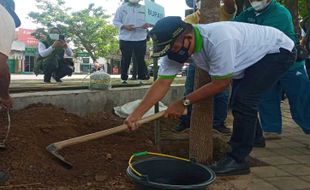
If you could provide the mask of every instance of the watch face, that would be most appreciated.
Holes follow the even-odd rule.
[[[183,103],[185,106],[189,106],[191,104],[190,101],[191,100],[185,99],[183,102]]]

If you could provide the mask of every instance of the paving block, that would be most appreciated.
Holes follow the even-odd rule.
[[[301,143],[292,141],[293,142],[279,142],[279,143],[282,147],[291,148],[306,147],[306,145]]]
[[[282,156],[294,156],[299,155],[303,156],[304,154],[303,152],[296,150],[297,148],[296,149],[294,148],[295,149],[289,148],[285,148],[277,149],[279,148],[275,148],[273,149],[267,149],[270,150],[272,152]],[[310,149],[309,152],[310,154]],[[301,149],[300,147],[299,149]]]
[[[282,190],[306,190],[310,189],[310,183],[307,182],[303,180],[298,178],[299,177],[274,177],[276,178],[272,178],[266,179],[269,183]]]
[[[264,167],[253,167],[251,168],[251,172],[255,175],[261,178],[279,177],[287,177],[292,176],[291,174],[273,166],[266,166]]]
[[[307,155],[303,156],[287,156],[287,158],[297,161],[299,163],[306,164],[310,164],[310,155]]]
[[[310,149],[306,148],[294,148],[294,150],[299,152],[303,155],[310,155]]]
[[[270,183],[266,181],[260,179],[255,179],[253,182],[252,186],[251,184],[251,190],[281,190]]]
[[[254,148],[250,155],[255,158],[266,157],[275,156],[279,156],[278,154],[269,150],[265,148]]]
[[[260,158],[260,160],[268,164],[276,166],[277,165],[282,165],[292,164],[296,164],[300,163],[296,161],[292,159],[291,159],[281,156],[275,156],[273,157],[264,157]]]
[[[267,148],[271,149],[280,148],[278,149],[283,148],[285,147],[280,143],[280,140],[267,140],[266,145]]]
[[[229,181],[236,189],[241,190],[280,190],[268,182],[260,179],[254,179],[252,180],[235,180]]]
[[[278,168],[289,173],[289,174],[297,176],[310,176],[310,167],[307,166],[302,164],[296,164],[298,165],[293,164],[295,165],[280,165],[276,167]]]
[[[301,176],[301,180],[302,179],[305,181],[310,183],[310,176]]]

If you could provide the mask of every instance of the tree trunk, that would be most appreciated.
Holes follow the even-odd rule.
[[[285,0],[284,3],[287,8],[288,8],[291,13],[293,20],[295,31],[296,34],[301,34],[299,24],[299,19],[298,21],[299,16],[298,11],[298,1],[296,0]]]
[[[193,105],[192,117],[191,121],[190,142],[190,146],[189,150],[190,154],[190,158],[192,158],[201,163],[211,163],[213,160],[213,141],[212,137],[213,115],[213,97],[198,104]],[[219,12],[220,0],[201,0],[201,14],[200,23],[209,23],[219,21]],[[197,68],[195,75],[195,89],[199,88],[209,82],[210,82],[210,78],[208,74],[204,71]]]

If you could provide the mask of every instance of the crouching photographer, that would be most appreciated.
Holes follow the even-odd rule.
[[[35,72],[36,76],[39,72],[38,70],[42,70],[44,75],[44,83],[50,83],[52,77],[58,82],[62,82],[62,78],[66,76],[71,76],[74,71],[74,65],[72,57],[73,57],[73,53],[66,42],[64,37],[61,32],[58,28],[53,28],[49,30],[49,34],[45,40],[40,42],[38,46],[39,58],[38,56]]]

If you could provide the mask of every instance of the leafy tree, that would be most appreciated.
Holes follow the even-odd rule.
[[[118,49],[117,30],[114,26],[110,25],[107,20],[109,17],[101,7],[97,7],[93,4],[91,4],[85,9],[80,11],[72,12],[70,8],[66,7],[64,0],[36,0],[37,4],[36,6],[41,12],[33,12],[29,13],[29,17],[36,23],[42,26],[33,34],[37,39],[42,40],[42,37],[47,35],[46,29],[53,27],[58,27],[65,34],[66,38],[72,41],[77,49],[88,52],[93,60],[96,61],[100,57],[110,57],[117,53]]]

